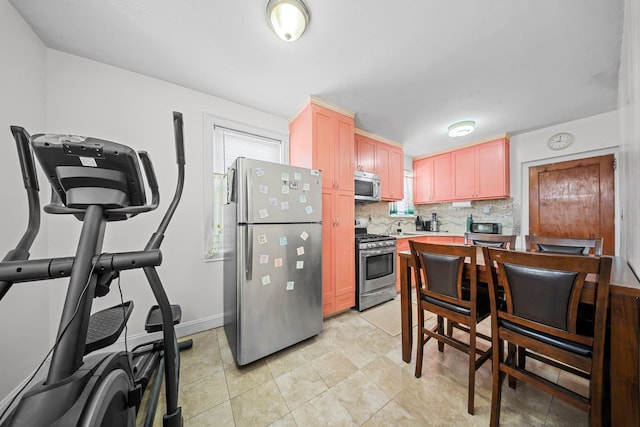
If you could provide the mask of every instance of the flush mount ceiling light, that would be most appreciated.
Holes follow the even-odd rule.
[[[453,124],[448,127],[448,135],[451,137],[458,137],[468,135],[474,131],[475,123],[474,121],[462,121]]]
[[[269,24],[274,31],[282,40],[289,41],[295,41],[303,34],[309,24],[310,18],[308,10],[305,4],[300,0],[269,0],[266,9],[266,13]]]

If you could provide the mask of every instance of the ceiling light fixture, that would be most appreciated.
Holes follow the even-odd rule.
[[[272,29],[282,40],[289,41],[295,41],[303,34],[309,24],[310,16],[307,8],[302,0],[269,0],[267,4],[266,11],[267,19]]]
[[[448,126],[448,135],[451,137],[458,137],[467,135],[473,132],[475,128],[475,121],[461,121]]]

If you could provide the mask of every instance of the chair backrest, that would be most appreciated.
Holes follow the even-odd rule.
[[[582,337],[576,330],[578,306],[587,274],[595,274],[597,278],[596,314],[594,328],[594,333],[599,333],[598,327],[604,331],[608,298],[611,266],[611,257],[587,257],[579,255],[568,255],[528,252],[520,252],[484,247],[483,251],[486,265],[492,265],[489,276],[490,295],[497,302],[498,286],[504,290],[503,311],[497,311],[498,318],[531,329],[536,330],[587,345],[593,345],[592,337]],[[600,338],[604,339],[604,332]]]
[[[470,298],[463,298],[463,269],[466,257],[470,259],[471,265],[476,265],[477,252],[475,247],[469,246],[425,243],[409,240],[411,250],[416,266],[415,273],[418,292],[450,303],[470,307]],[[471,289],[473,295],[469,296],[475,300],[475,290],[477,282],[477,270],[472,268],[467,289]]]
[[[595,238],[569,238],[551,237],[531,235],[525,235],[525,247],[527,251],[547,252],[561,254],[585,255],[591,253],[598,256],[602,255],[603,238],[599,237]]]
[[[515,249],[517,235],[486,234],[482,233],[475,233],[465,232],[464,237],[464,244],[482,246],[510,249]]]

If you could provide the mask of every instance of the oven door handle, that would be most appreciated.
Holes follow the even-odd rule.
[[[360,250],[360,254],[366,256],[374,255],[378,255],[390,253],[394,253],[396,252],[396,248],[394,246],[393,248],[377,249],[370,249]]]

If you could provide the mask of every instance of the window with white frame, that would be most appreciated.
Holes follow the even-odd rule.
[[[413,171],[404,170],[404,196],[403,200],[389,203],[389,216],[413,216],[415,211],[413,200]]]
[[[222,259],[224,226],[222,213],[226,195],[226,185],[225,176],[227,169],[237,157],[243,157],[281,163],[285,160],[288,135],[221,118],[205,115],[204,166],[205,181],[204,190],[204,232],[204,258],[208,260]]]

